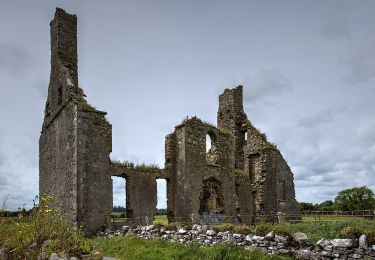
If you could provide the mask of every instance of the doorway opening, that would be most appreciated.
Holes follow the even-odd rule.
[[[126,182],[125,178],[112,176],[113,188],[113,211],[111,215],[111,218],[126,218]]]
[[[162,224],[168,224],[167,215],[167,180],[165,179],[158,179],[156,180],[157,184],[157,204],[155,214],[155,223]]]

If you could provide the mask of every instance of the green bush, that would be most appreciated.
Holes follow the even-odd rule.
[[[278,224],[273,227],[273,231],[277,234],[283,236],[291,236],[291,233],[290,228],[288,224]]]
[[[14,220],[10,219],[0,219],[0,244],[12,251],[12,259],[37,259],[37,257],[42,251],[42,247],[44,243],[44,251],[49,254],[53,252],[63,252],[68,255],[74,255],[78,256],[82,253],[91,252],[90,244],[85,240],[79,230],[71,228],[67,218],[61,214],[58,209],[49,207],[52,205],[52,198],[48,196],[42,196],[40,206],[34,209],[30,217],[25,218],[21,214],[18,219]]]
[[[182,225],[178,222],[173,222],[169,223],[163,226],[168,230],[176,230]]]
[[[342,238],[358,238],[364,233],[362,228],[361,228],[357,226],[351,225],[353,226],[347,226],[341,229],[339,235]]]
[[[322,238],[328,239],[332,239],[340,237],[340,231],[344,228],[348,226],[354,226],[359,228],[365,231],[370,229],[370,227],[374,227],[374,220],[364,219],[356,219],[354,220],[339,221],[315,222],[304,222],[296,224],[290,225],[289,226],[291,233],[300,232],[306,233],[311,241],[316,242]]]
[[[365,235],[367,236],[367,242],[371,247],[371,245],[375,245],[375,226],[372,227],[372,228],[365,231]]]
[[[264,223],[261,223],[256,226],[255,231],[256,235],[264,236],[271,231],[272,231],[273,228],[272,225]]]
[[[215,225],[211,226],[210,230],[211,229],[215,231],[218,232],[233,231],[234,227],[234,225],[229,223],[225,223],[220,225]]]
[[[248,234],[252,233],[252,229],[248,226],[243,224],[239,225],[236,225],[233,230],[234,233],[245,234],[247,235]]]

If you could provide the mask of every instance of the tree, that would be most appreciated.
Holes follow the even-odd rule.
[[[317,210],[322,211],[333,211],[334,209],[334,205],[333,201],[329,200],[327,200],[323,202],[317,206]]]
[[[372,190],[364,186],[362,187],[357,187],[343,190],[339,192],[335,199],[335,205],[336,209],[345,211],[364,210],[371,210],[375,208],[375,196]]]
[[[122,206],[114,206],[113,208],[113,212],[124,212],[127,210]]]
[[[316,210],[315,206],[311,203],[304,202],[300,202],[299,204],[301,212],[302,211],[311,211]]]

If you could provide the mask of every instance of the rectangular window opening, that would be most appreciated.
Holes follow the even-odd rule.
[[[279,191],[278,198],[279,201],[284,201],[286,200],[286,196],[285,181],[279,181],[278,190]]]
[[[58,89],[58,105],[61,105],[62,101],[62,87],[61,85]]]

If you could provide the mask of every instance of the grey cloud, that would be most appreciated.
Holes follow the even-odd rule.
[[[5,161],[5,157],[6,159],[5,155],[0,152],[0,168],[2,166]],[[1,183],[1,179],[0,181]]]
[[[159,179],[157,181],[157,208],[166,208],[166,189],[167,189],[166,185],[167,185],[165,180]]]
[[[1,196],[5,196],[9,193],[9,197],[6,205],[8,210],[15,210],[20,207],[24,205],[28,208],[32,207],[33,203],[32,201],[38,193],[38,186],[37,169],[34,169],[23,167],[18,171],[15,170],[16,167],[11,167],[7,169],[0,169],[0,174],[1,182],[3,187]],[[15,178],[18,181],[14,181]]]
[[[297,186],[296,191],[301,197],[306,198],[312,198],[309,200],[299,200],[301,201],[305,201],[309,202],[318,203],[322,202],[322,201],[330,199],[333,200],[335,196],[339,190],[334,187],[328,186],[314,186],[314,185],[307,187],[300,187],[300,183],[298,181],[296,182]]]
[[[125,206],[125,197],[126,199],[125,190],[125,179],[120,177],[112,177],[113,183],[113,205],[116,206]]]
[[[350,31],[349,31],[347,26],[348,22],[347,19],[342,18],[333,21],[329,23],[324,27],[322,29],[322,33],[325,37],[332,38],[340,38],[349,39],[351,36]]]
[[[0,140],[0,156],[4,163],[0,164],[0,183],[2,195],[10,194],[7,204],[8,209],[15,210],[25,204],[28,208],[32,207],[32,200],[38,193],[38,166],[36,153],[37,149],[37,142],[30,140],[30,138],[26,136],[19,136],[16,139],[14,134],[10,133],[5,133]]]
[[[0,70],[10,74],[14,76],[18,76],[23,75],[28,72],[32,65],[34,59],[33,58],[26,48],[19,44],[4,41],[0,43]]]
[[[373,181],[375,152],[375,133],[369,130],[375,128],[375,123],[370,120],[366,120],[371,112],[365,110],[366,104],[361,107],[349,107],[330,109],[318,112],[314,115],[302,118],[297,121],[290,134],[299,137],[293,139],[283,150],[288,158],[294,158],[291,167],[295,174],[296,186],[297,192],[302,199],[309,197],[311,201],[316,202],[329,198],[333,199],[337,192],[346,188],[365,185],[369,187],[374,187],[375,182]],[[302,151],[309,149],[308,153]],[[294,147],[299,147],[296,152]],[[309,189],[309,194],[304,190]],[[312,136],[311,133],[318,133]],[[321,189],[325,192],[320,193]]]
[[[41,98],[46,99],[48,92],[48,77],[46,77],[44,78],[40,77],[33,82],[32,83],[32,87],[37,91]]]
[[[311,116],[307,116],[299,120],[298,125],[304,127],[312,127],[317,125],[320,124],[330,123],[332,120],[334,116],[332,109],[328,109],[324,111],[323,111]]]
[[[344,60],[344,63],[348,65],[350,70],[348,74],[344,78],[347,82],[351,84],[355,84],[365,82],[375,77],[375,36],[364,41],[355,51],[351,56]]]
[[[0,180],[0,190],[4,191],[9,183],[8,179],[3,176]],[[0,176],[2,176],[1,172],[0,171]],[[1,193],[0,195],[2,195]]]
[[[6,158],[5,153],[4,155],[1,149],[0,152],[0,169],[5,160],[5,156]],[[4,130],[0,129],[0,146],[2,146],[2,142],[3,142],[2,138],[4,135],[5,130],[4,132]],[[1,183],[1,179],[0,181]]]
[[[258,72],[253,79],[245,82],[246,85],[249,86],[250,90],[251,91],[245,92],[244,99],[244,103],[258,104],[263,103],[269,103],[273,98],[281,95],[292,90],[291,81],[287,78],[285,74],[276,69],[263,69]]]
[[[300,168],[298,170],[298,180],[304,181],[308,181],[318,175],[323,175],[327,173],[334,167],[332,163],[328,160],[323,160],[322,161],[320,157],[316,157],[310,160],[308,160],[304,161]]]

